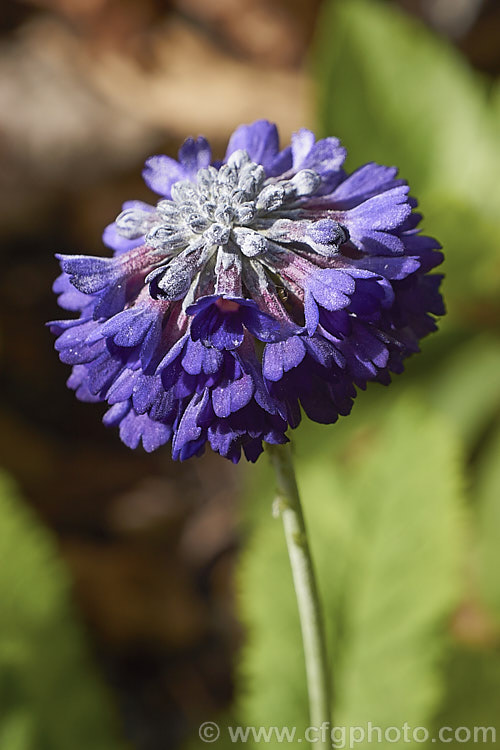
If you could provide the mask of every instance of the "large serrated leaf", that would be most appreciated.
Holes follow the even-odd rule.
[[[426,725],[441,696],[437,662],[444,648],[444,622],[460,594],[460,519],[462,504],[462,480],[460,476],[460,451],[446,423],[422,409],[418,402],[402,401],[394,406],[393,411],[372,450],[361,459],[349,482],[351,500],[356,508],[356,526],[360,537],[357,554],[353,556],[346,585],[347,591],[345,637],[340,667],[338,720],[341,725],[366,725],[369,721],[379,726],[401,726],[405,721],[414,726]]]
[[[461,437],[469,449],[473,447],[500,408],[500,389],[499,384],[500,362],[500,341],[492,335],[480,334],[456,348],[433,376],[433,382],[428,385],[429,400],[432,406],[446,416],[459,432]],[[497,488],[500,496],[500,474]],[[497,534],[500,524],[496,528]]]
[[[18,498],[14,485],[0,473],[0,748],[7,750],[83,750],[114,750],[121,746],[117,740],[108,697],[91,664],[87,647],[69,602],[69,584],[64,568],[58,559],[55,543]]]
[[[314,65],[318,82],[320,126],[324,134],[340,136],[348,150],[348,165],[351,170],[370,160],[399,167],[401,176],[408,180],[423,209],[426,232],[435,235],[444,246],[448,262],[446,292],[452,318],[467,320],[472,305],[484,304],[485,294],[494,299],[500,292],[500,265],[498,261],[500,184],[496,176],[500,170],[500,120],[498,116],[499,87],[491,88],[483,77],[471,70],[459,53],[408,15],[379,0],[338,0],[326,2],[314,55]]]
[[[486,602],[500,626],[500,546],[499,541],[500,519],[500,428],[497,426],[478,467],[478,476],[475,494],[477,503],[478,523],[479,570],[480,588]]]
[[[495,176],[500,156],[498,142],[500,127],[486,79],[473,72],[457,51],[426,29],[419,21],[379,0],[338,0],[325,3],[324,15],[318,28],[320,33],[317,68],[320,85],[320,113],[322,129],[330,134],[332,125],[344,140],[352,157],[351,164],[375,159],[387,163],[396,163],[414,182],[417,189],[429,188],[433,191],[453,187],[454,194],[483,209],[487,206],[495,216],[500,187]]]
[[[431,737],[439,738],[439,732],[444,730],[445,743],[450,750],[457,750],[465,745],[479,744],[483,749],[495,748],[500,737],[500,715],[498,710],[500,690],[500,655],[496,649],[474,648],[462,645],[456,647],[450,652],[445,669],[447,692],[446,699],[435,721]],[[470,739],[466,744],[464,740],[468,735]]]
[[[369,427],[348,464],[324,442],[315,459],[301,460],[300,442],[298,449],[298,476],[325,609],[330,650],[333,657],[337,723],[344,725],[402,725],[406,721],[419,725],[428,724],[441,696],[438,663],[446,643],[444,623],[458,596],[460,576],[458,566],[462,496],[458,446],[446,423],[426,411],[419,400],[399,400],[385,413],[384,424]],[[248,630],[248,642],[244,651],[239,707],[240,721],[249,725],[307,726],[307,702],[302,651],[296,607],[280,523],[270,518],[270,478],[267,472],[261,486],[254,491],[266,499],[267,513],[257,501],[251,545],[244,555],[239,579],[243,614]]]

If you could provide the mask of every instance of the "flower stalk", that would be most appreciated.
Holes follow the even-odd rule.
[[[277,491],[274,509],[282,518],[298,606],[303,641],[309,702],[310,726],[318,728],[330,726],[330,684],[324,626],[318,591],[295,474],[290,444],[280,445],[265,444],[276,475]],[[316,748],[331,747],[325,734],[322,730],[317,736]]]

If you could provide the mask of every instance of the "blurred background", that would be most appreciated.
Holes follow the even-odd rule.
[[[301,425],[296,438],[301,480],[324,597],[336,677],[338,721],[361,722],[469,725],[498,721],[500,701],[500,226],[498,221],[500,152],[500,5],[494,0],[307,1],[295,0],[4,0],[0,17],[0,311],[1,400],[0,573],[0,750],[161,749],[185,746],[201,722],[226,715],[247,723],[296,723],[304,715],[303,670],[293,598],[279,526],[270,518],[269,476],[263,459],[256,467],[234,466],[212,453],[186,464],[172,463],[167,450],[151,455],[127,450],[101,423],[99,407],[79,403],[64,385],[69,369],[58,361],[44,322],[59,316],[50,286],[58,272],[54,252],[103,254],[100,234],[128,198],[150,199],[139,175],[145,158],[155,152],[174,155],[185,136],[205,134],[220,157],[235,126],[263,117],[278,123],[283,145],[300,126],[343,138],[351,169],[368,160],[397,165],[420,199],[426,232],[437,236],[445,247],[448,317],[390,390],[375,386],[359,398],[352,416],[333,427]]]

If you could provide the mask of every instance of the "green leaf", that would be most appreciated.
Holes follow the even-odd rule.
[[[108,696],[92,665],[82,632],[76,621],[69,599],[69,585],[66,572],[58,558],[56,544],[49,534],[22,504],[12,483],[4,474],[0,474],[0,598],[2,604],[0,611],[0,747],[18,750],[114,750],[119,747]]]
[[[491,335],[483,334],[471,338],[453,351],[437,372],[433,373],[432,382],[428,384],[428,394],[431,405],[445,415],[456,428],[468,448],[473,448],[490,422],[493,416],[500,408],[499,374],[500,370],[500,341]],[[500,496],[500,482],[498,488]]]
[[[314,458],[298,444],[298,475],[325,611],[336,693],[335,720],[339,725],[402,725],[406,721],[419,725],[427,724],[442,694],[437,663],[446,645],[444,622],[457,600],[460,588],[459,557],[461,534],[462,482],[460,475],[460,451],[454,435],[445,422],[427,412],[420,399],[398,399],[384,414],[383,426],[375,423],[365,430],[347,461],[326,439]],[[239,584],[243,614],[248,634],[241,673],[239,715],[244,724],[303,726],[308,724],[303,657],[295,600],[281,525],[271,518],[271,478],[267,471],[252,493],[255,529],[241,565]]]
[[[497,740],[492,738],[491,727],[496,733],[495,738],[500,737],[500,718],[498,710],[500,691],[500,654],[493,649],[485,650],[467,648],[463,646],[456,646],[450,654],[445,667],[445,674],[447,689],[446,699],[434,722],[435,728],[432,735],[436,737],[440,727],[462,728],[464,727],[472,732],[477,731],[477,743],[483,748],[497,748]],[[451,733],[446,735],[453,740],[445,744],[453,750],[464,747],[463,739],[466,735],[462,729],[456,740]],[[489,730],[483,735],[483,728]],[[472,739],[468,744],[474,744]]]
[[[499,541],[500,519],[500,426],[498,426],[483,455],[478,470],[478,477],[475,493],[477,502],[480,588],[486,602],[500,625],[500,546]]]
[[[27,710],[19,710],[21,711],[9,713],[7,716],[3,715],[0,722],[0,747],[10,750],[25,750],[36,747],[33,723],[33,718]]]
[[[462,506],[462,485],[459,448],[446,423],[426,412],[418,402],[403,401],[396,405],[372,452],[361,459],[351,481],[351,500],[357,509],[356,524],[361,533],[346,583],[347,597],[346,633],[341,662],[338,720],[341,725],[362,725],[370,721],[380,726],[426,725],[442,694],[437,663],[445,645],[444,620],[456,602],[460,591],[460,518]]]
[[[489,95],[486,79],[473,72],[457,51],[429,31],[417,20],[387,4],[374,0],[341,0],[325,3],[325,11],[318,28],[317,74],[320,80],[320,123],[325,133],[335,132],[343,138],[355,162],[360,163],[374,159],[386,163],[396,163],[412,179],[417,189],[448,190],[452,185],[454,194],[465,197],[468,204],[487,207],[495,216],[500,189],[496,177],[500,150],[498,144],[500,129]],[[474,194],[473,187],[480,188],[480,193]]]
[[[500,229],[497,218],[500,199],[500,120],[498,116],[500,97],[498,84],[492,92],[485,79],[471,70],[459,53],[412,18],[392,5],[372,0],[339,0],[326,3],[320,23],[314,59],[318,88],[320,127],[324,134],[340,136],[348,150],[348,166],[353,169],[371,160],[399,167],[401,176],[407,179],[419,200],[426,218],[424,229],[443,243],[448,261],[444,268],[448,279],[445,287],[451,319],[465,323],[471,316],[471,306],[484,306],[484,294],[496,300],[500,291],[500,268],[497,251],[500,240]]]

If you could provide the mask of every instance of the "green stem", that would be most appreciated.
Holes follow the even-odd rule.
[[[302,634],[305,659],[310,713],[310,723],[312,727],[330,727],[330,686],[324,630],[318,593],[299,494],[296,480],[290,444],[282,445],[265,444],[276,474],[278,491],[275,506],[282,518],[298,605]],[[328,733],[323,730],[316,733],[317,740],[314,744],[315,748],[331,747],[328,737]]]

